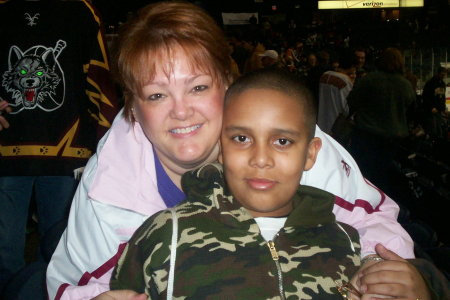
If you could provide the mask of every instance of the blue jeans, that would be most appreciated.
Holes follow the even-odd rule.
[[[7,177],[0,177],[0,291],[12,275],[21,269],[25,264],[24,253],[26,237],[26,231],[30,202],[33,196],[36,202],[39,235],[42,237],[52,226],[67,217],[70,206],[77,182],[72,176],[9,176]]]

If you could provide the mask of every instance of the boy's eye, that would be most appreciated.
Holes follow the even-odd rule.
[[[164,95],[159,93],[155,93],[157,94],[153,94],[151,95],[146,99],[154,101],[159,100],[165,97],[164,96]]]
[[[249,142],[249,138],[243,135],[237,135],[239,136],[234,136],[232,139],[232,140],[237,142],[240,143],[247,143]]]
[[[206,85],[199,85],[197,86],[196,86],[193,88],[193,92],[200,92],[205,90],[209,87]]]
[[[285,138],[280,138],[276,140],[275,143],[276,145],[283,146],[287,146],[293,143],[292,142],[292,141],[289,140]]]

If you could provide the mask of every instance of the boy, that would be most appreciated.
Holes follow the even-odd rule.
[[[335,282],[349,281],[360,265],[360,246],[357,232],[351,226],[336,223],[332,210],[335,196],[315,188],[298,185],[303,172],[313,166],[321,144],[320,138],[314,138],[315,114],[313,100],[308,90],[297,81],[291,74],[276,70],[264,70],[241,77],[227,91],[221,140],[222,154],[219,159],[223,166],[213,164],[185,174],[182,183],[188,195],[186,201],[172,209],[161,212],[149,218],[132,237],[113,274],[110,289],[131,289],[146,294],[152,299],[177,297],[187,297],[191,299],[215,298],[226,299],[285,299],[289,297],[311,299],[342,299]]]

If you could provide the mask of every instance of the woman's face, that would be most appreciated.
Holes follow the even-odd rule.
[[[222,123],[223,103],[225,88],[216,84],[210,75],[191,69],[183,51],[179,49],[174,53],[173,68],[167,76],[161,64],[156,67],[156,74],[153,80],[144,86],[141,91],[141,96],[136,96],[133,104],[135,118],[140,124],[147,137],[152,143],[161,162],[166,168],[178,174],[215,160],[218,154],[218,142]]]

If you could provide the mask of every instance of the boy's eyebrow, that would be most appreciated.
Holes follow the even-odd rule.
[[[249,128],[242,126],[226,126],[225,129],[225,131],[235,131],[239,130],[246,131],[250,130]]]
[[[296,130],[292,130],[280,128],[272,128],[271,131],[272,134],[277,134],[295,136],[301,136],[301,132],[300,132]],[[224,131],[228,132],[237,131],[242,131],[247,132],[252,131],[252,129],[248,127],[242,126],[226,126],[224,129]]]

